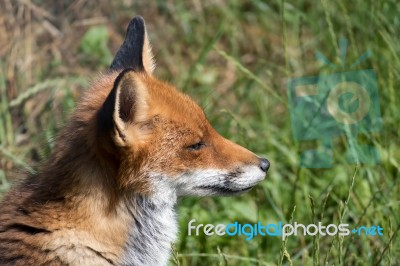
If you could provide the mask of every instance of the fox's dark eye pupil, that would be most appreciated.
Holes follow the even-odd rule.
[[[204,147],[205,145],[205,143],[201,141],[197,143],[189,146],[188,147],[189,150],[198,150]]]

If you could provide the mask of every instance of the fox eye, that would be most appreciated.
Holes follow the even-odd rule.
[[[200,150],[202,148],[206,146],[204,142],[202,141],[201,141],[197,143],[189,146],[186,148],[192,151]]]

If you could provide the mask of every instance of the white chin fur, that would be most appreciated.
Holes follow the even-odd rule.
[[[170,177],[166,178],[156,174],[152,177],[158,177],[157,179],[161,177],[163,181],[169,183],[169,187],[173,188],[177,193],[178,196],[187,195],[198,195],[202,196],[209,195],[232,195],[247,191],[264,179],[265,173],[257,166],[250,165],[238,168],[234,171],[230,171],[217,169],[195,170],[177,177]]]

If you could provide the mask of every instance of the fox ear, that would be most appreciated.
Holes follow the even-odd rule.
[[[119,146],[125,146],[128,144],[133,142],[135,138],[141,135],[135,125],[142,121],[146,120],[147,106],[147,89],[137,77],[133,69],[127,69],[119,74],[115,81],[114,86],[100,110],[98,120],[103,131],[110,132],[115,143]]]
[[[115,57],[109,69],[116,70],[121,70],[131,68],[137,71],[145,71],[150,74],[153,72],[155,66],[151,49],[146,30],[145,23],[143,17],[137,16],[131,20],[128,26],[124,42],[117,52]]]

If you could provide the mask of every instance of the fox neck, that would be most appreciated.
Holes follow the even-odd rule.
[[[77,136],[55,153],[45,174],[44,183],[51,184],[56,190],[47,192],[51,194],[45,198],[56,198],[60,195],[64,195],[68,198],[76,197],[78,204],[88,205],[92,207],[83,208],[86,217],[92,217],[93,226],[90,230],[96,235],[103,234],[102,239],[107,243],[115,243],[106,239],[117,237],[114,232],[120,229],[125,232],[122,242],[118,241],[118,252],[120,256],[116,259],[123,265],[166,265],[170,256],[171,245],[175,240],[178,232],[175,211],[177,196],[176,192],[165,180],[157,182],[157,191],[150,195],[134,194],[128,193],[124,195],[114,189],[116,185],[113,177],[117,172],[109,161],[100,160],[95,156],[89,156],[94,153],[85,143],[78,133]],[[107,221],[112,220],[113,228],[104,228],[100,219]],[[116,215],[111,217],[104,217],[104,213],[109,213],[116,210]],[[80,151],[78,155],[71,150]],[[126,230],[120,227],[127,226]],[[151,176],[154,181],[158,179]],[[53,178],[61,176],[65,178]],[[119,251],[121,246],[122,255]]]
[[[176,193],[173,191],[164,191],[151,197],[135,196],[127,202],[127,207],[133,217],[128,239],[125,248],[122,263],[122,265],[166,265],[170,254],[171,244],[175,241],[178,229],[177,226],[175,211],[176,201]]]

